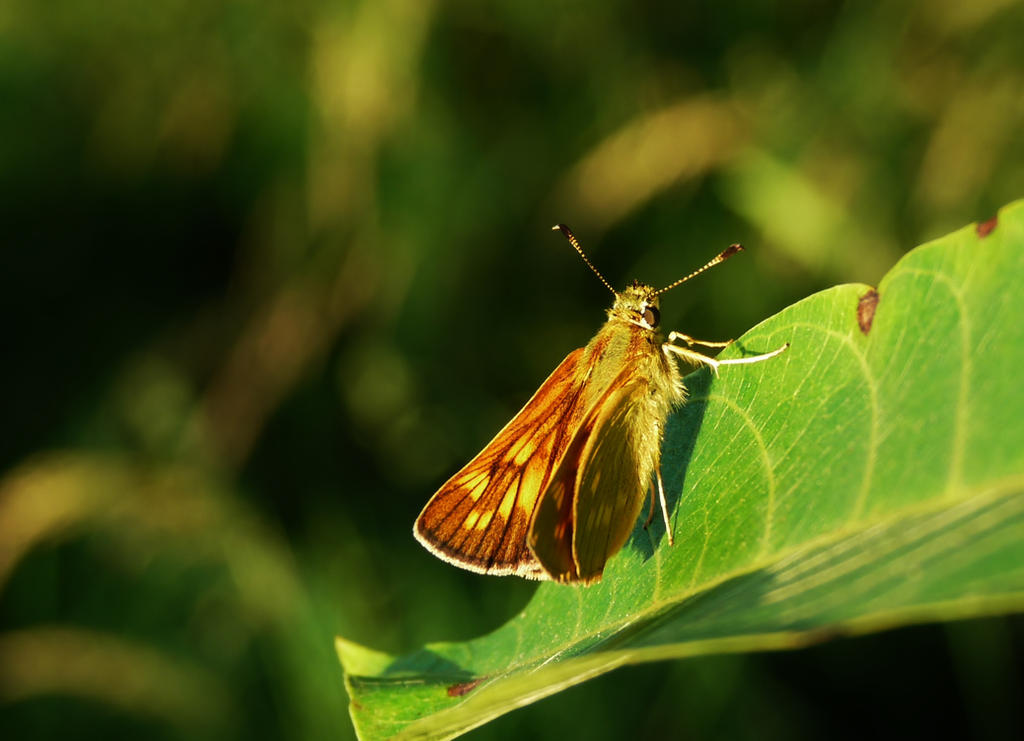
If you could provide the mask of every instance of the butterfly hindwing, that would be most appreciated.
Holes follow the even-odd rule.
[[[590,375],[582,366],[583,348],[567,356],[523,408],[472,461],[445,483],[426,505],[416,522],[414,534],[426,547],[441,558],[473,571],[494,574],[512,574],[539,579],[549,578],[527,546],[527,535],[535,507],[574,438],[585,412],[584,391]]]
[[[621,549],[630,536],[644,503],[650,483],[654,462],[641,460],[643,447],[633,438],[647,421],[640,406],[646,402],[648,384],[645,379],[633,379],[610,399],[601,412],[581,457],[574,501],[574,523],[573,552],[578,580],[590,583],[600,578],[607,560]],[[637,415],[643,420],[638,424]]]
[[[540,563],[555,580],[571,582],[591,582],[600,579],[606,560],[621,548],[631,532],[643,503],[647,478],[637,457],[632,438],[635,429],[630,418],[645,395],[646,380],[635,377],[628,369],[619,375],[585,417],[542,498],[530,530],[530,547]]]

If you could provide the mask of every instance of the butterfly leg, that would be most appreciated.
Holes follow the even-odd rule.
[[[656,478],[658,489],[658,497],[665,523],[667,540],[671,547],[673,544],[673,537],[670,525],[664,489],[659,466],[655,471]],[[644,528],[647,529],[653,520],[655,512],[655,503],[654,480],[652,480],[648,491],[650,499],[649,512],[644,524]]]
[[[777,356],[783,353],[791,346],[787,341],[784,345],[770,352],[752,356],[717,361],[719,365],[736,365],[757,363]]]
[[[665,494],[659,465],[655,470],[658,487],[659,497],[660,502],[665,524],[665,531],[669,546],[674,545],[672,530],[670,522]],[[652,515],[653,513],[653,491],[652,493]]]
[[[670,352],[693,363],[710,367],[717,376],[719,366],[730,365],[736,365],[757,363],[777,356],[789,348],[788,342],[781,347],[768,353],[734,359],[718,360],[689,349],[666,343],[661,346],[666,355]]]
[[[717,375],[719,366],[724,362],[689,349],[670,344],[667,342],[662,345],[663,352],[667,355],[671,353],[688,361],[697,365],[705,365],[709,367],[715,375]]]
[[[727,347],[728,345],[732,344],[733,340],[719,342],[709,341],[701,341],[679,332],[671,331],[668,337],[668,342],[672,343],[677,340],[681,340],[689,346],[698,345],[706,347],[721,348]]]

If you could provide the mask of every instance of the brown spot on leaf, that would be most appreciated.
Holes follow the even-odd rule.
[[[460,697],[466,695],[478,686],[483,680],[481,679],[472,680],[472,681],[456,683],[447,688],[447,695],[450,697]]]
[[[977,224],[976,228],[976,232],[979,238],[984,238],[990,234],[996,227],[998,222],[998,218],[997,216],[985,221]]]
[[[864,295],[860,297],[857,308],[857,318],[860,329],[866,335],[870,332],[873,322],[877,306],[880,299],[879,293],[873,288],[867,291]]]

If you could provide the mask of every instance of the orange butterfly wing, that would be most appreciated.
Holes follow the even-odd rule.
[[[528,547],[527,537],[534,512],[554,473],[576,435],[586,413],[584,392],[590,377],[589,369],[582,366],[584,349],[580,348],[567,356],[520,411],[475,458],[446,482],[430,500],[416,521],[413,533],[423,545],[440,558],[472,571],[497,575],[512,574],[535,579],[551,578]]]

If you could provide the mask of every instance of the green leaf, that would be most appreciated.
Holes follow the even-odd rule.
[[[662,527],[637,528],[624,550],[610,562],[601,584],[586,588],[543,583],[524,612],[490,635],[463,643],[432,644],[408,656],[390,657],[338,640],[355,725],[361,737],[450,738],[504,713],[624,664],[730,651],[778,649],[910,623],[1006,612],[1024,608],[1024,409],[1018,373],[1024,364],[1024,200],[1003,208],[996,223],[967,227],[906,254],[874,292],[866,285],[842,285],[809,297],[757,326],[726,352],[767,351],[789,340],[793,347],[780,358],[754,365],[724,367],[716,379],[704,370],[687,377],[691,400],[669,421],[662,462],[676,544],[668,547]]]

